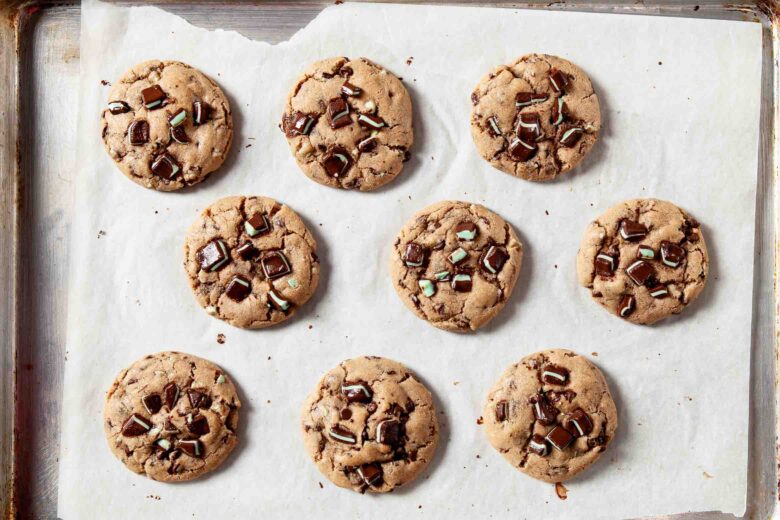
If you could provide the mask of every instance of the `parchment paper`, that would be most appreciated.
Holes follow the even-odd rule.
[[[120,8],[86,0],[82,6],[81,89],[77,189],[59,500],[61,518],[405,518],[618,518],[707,510],[741,514],[745,508],[754,224],[760,85],[761,28],[753,23],[500,9],[347,4],[329,7],[289,42],[273,46],[229,32],[202,30],[156,8]],[[299,429],[299,407],[320,376],[340,360],[363,354],[387,356],[407,364],[430,386],[441,412],[442,439],[435,460],[418,482],[388,496],[363,496],[337,488],[319,474],[303,450]],[[264,194],[289,204],[302,215],[319,240],[325,275],[315,298],[289,324],[257,332],[238,330],[208,316],[192,297],[182,266],[184,232],[202,208],[229,194]],[[101,430],[104,395],[118,371],[145,354],[167,349],[183,350],[220,363],[239,385],[242,399],[240,446],[218,473],[188,484],[166,485],[130,473],[111,455]],[[416,143],[402,176],[381,191],[364,194],[327,189],[310,181],[297,169],[278,126],[289,85],[310,62],[330,55],[369,56],[403,78],[414,102]],[[537,349],[566,346],[588,355],[605,371],[619,408],[620,424],[615,441],[592,470],[567,484],[569,499],[560,501],[551,487],[516,472],[490,447],[477,421],[487,392],[508,364]],[[98,118],[109,90],[99,80],[113,80],[134,63],[153,58],[184,60],[218,80],[233,104],[236,137],[228,163],[203,186],[165,195],[134,185],[117,170],[100,143]],[[502,313],[485,330],[467,336],[442,332],[415,318],[398,299],[387,273],[393,237],[413,212],[443,198],[481,202],[508,219],[522,237],[527,251],[517,290]],[[591,77],[602,102],[605,125],[599,144],[576,172],[548,185],[525,182],[491,168],[476,153],[469,134],[470,92],[484,73],[527,52],[559,54],[579,64]],[[586,224],[620,199],[653,196],[677,202],[703,223],[711,257],[710,281],[699,302],[683,314],[654,327],[636,327],[604,312],[575,281],[575,255]],[[226,344],[216,344],[216,334],[225,333]]]

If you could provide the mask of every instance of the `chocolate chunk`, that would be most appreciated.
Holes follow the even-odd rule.
[[[244,228],[247,234],[252,237],[266,233],[271,229],[266,215],[262,213],[255,213],[253,216],[244,222]]]
[[[352,416],[352,411],[348,408],[343,408],[339,413],[340,419],[345,420],[349,420]]]
[[[648,289],[651,297],[656,298],[663,298],[669,295],[668,288],[663,284],[659,284],[655,286]]]
[[[530,400],[533,408],[534,416],[541,424],[548,425],[555,424],[559,411],[556,407],[551,404],[543,394],[534,395]]]
[[[655,276],[656,272],[655,268],[649,263],[642,260],[637,260],[626,269],[626,273],[633,282],[637,285],[643,285],[650,279]]]
[[[273,308],[277,310],[282,312],[286,312],[291,306],[289,302],[282,297],[276,290],[270,289],[267,294],[268,304]]]
[[[157,454],[158,459],[161,460],[165,458],[170,450],[171,450],[172,446],[171,442],[167,439],[162,438],[157,440],[154,444],[155,450]]]
[[[170,418],[166,418],[163,428],[163,432],[168,433],[179,433],[179,429],[174,425]]]
[[[566,147],[572,147],[578,143],[581,138],[584,134],[584,129],[577,127],[573,127],[564,131],[559,141],[560,145]]]
[[[406,247],[402,258],[407,267],[420,267],[424,264],[427,254],[425,248],[417,243],[409,242]]]
[[[367,383],[363,381],[358,381],[354,382],[344,382],[341,386],[341,392],[345,397],[348,403],[358,402],[361,403],[367,403],[371,401],[373,395],[371,390]]]
[[[480,266],[486,271],[492,274],[496,274],[500,272],[505,264],[509,257],[505,250],[503,248],[491,245],[483,255],[480,261]]]
[[[234,301],[239,302],[243,300],[251,294],[251,285],[250,281],[240,276],[236,275],[229,282],[225,291],[226,296]]]
[[[594,263],[594,269],[597,275],[604,277],[609,277],[613,275],[615,268],[617,259],[610,255],[603,253],[601,253],[596,256]]]
[[[251,260],[255,258],[259,255],[259,250],[254,246],[252,242],[247,241],[242,244],[236,249],[236,253],[244,260]]]
[[[159,394],[150,394],[145,396],[142,400],[143,405],[147,411],[149,413],[153,415],[160,411],[162,407],[162,400]]]
[[[565,121],[568,116],[568,108],[563,98],[562,97],[557,99],[555,103],[553,103],[551,113],[550,123],[556,126],[560,125]]]
[[[280,251],[270,251],[265,254],[261,260],[262,269],[265,275],[268,279],[274,279],[285,275],[291,272],[291,269],[285,255]]]
[[[645,245],[639,245],[637,251],[637,258],[645,260],[651,260],[655,259],[655,252],[653,248],[649,246]]]
[[[449,262],[453,265],[456,265],[468,258],[468,254],[462,247],[458,247],[447,257]]]
[[[160,108],[162,105],[166,95],[162,88],[158,85],[153,85],[142,90],[141,94],[145,107],[150,110]]]
[[[377,487],[381,485],[383,481],[383,475],[381,467],[377,464],[368,464],[360,466],[357,470],[357,474],[366,485],[374,487]]]
[[[190,432],[196,435],[200,436],[208,434],[210,431],[208,420],[205,416],[201,415],[197,415],[188,421],[187,427]]]
[[[619,232],[620,236],[625,240],[632,241],[637,241],[643,238],[647,235],[647,228],[643,225],[635,221],[627,219],[621,221]]]
[[[546,440],[543,436],[538,434],[534,434],[531,438],[528,445],[528,450],[540,456],[545,456],[549,454],[549,447]]]
[[[422,291],[422,294],[426,297],[430,298],[434,295],[436,291],[436,287],[432,281],[427,279],[422,279],[418,281],[418,285]]]
[[[123,424],[121,430],[122,435],[126,437],[134,437],[147,433],[151,428],[151,424],[149,420],[137,414],[132,414]]]
[[[376,439],[380,444],[384,444],[394,446],[398,444],[401,438],[401,422],[395,419],[390,419],[379,422],[376,428]]]
[[[571,444],[574,439],[570,432],[561,426],[555,426],[547,435],[545,438],[550,444],[558,450],[562,451]]]
[[[172,382],[166,385],[163,389],[163,401],[165,405],[170,410],[172,410],[176,403],[179,397],[179,388],[176,383]]]
[[[339,69],[338,74],[343,77],[348,77],[354,74],[354,72],[352,68],[346,65],[344,65]]]
[[[192,408],[197,408],[206,409],[210,407],[212,403],[211,397],[207,394],[196,389],[188,389],[188,397]]]
[[[569,372],[566,368],[552,364],[547,364],[542,369],[540,378],[542,382],[549,384],[560,385],[564,385],[568,382]]]
[[[148,142],[149,138],[149,126],[147,121],[142,119],[134,120],[128,127],[127,132],[130,144],[135,146],[142,145]]]
[[[487,119],[488,125],[489,134],[495,137],[503,135],[500,129],[496,116],[492,116]]]
[[[331,99],[328,103],[326,112],[328,117],[329,123],[332,129],[337,129],[350,124],[352,122],[349,116],[349,106],[345,100],[340,97]]]
[[[587,436],[593,429],[593,425],[589,417],[581,408],[578,408],[566,416],[563,421],[563,426],[569,433],[575,437]]]
[[[538,141],[543,137],[541,123],[539,115],[536,113],[521,113],[517,119],[516,132],[519,138],[525,142],[532,143]]]
[[[502,422],[506,420],[509,414],[509,404],[507,401],[503,400],[497,403],[495,409],[495,417],[498,422]]]
[[[567,75],[558,69],[552,68],[549,72],[549,81],[555,92],[561,94],[565,94],[567,87],[569,83],[569,79]]]
[[[618,305],[618,314],[622,317],[626,317],[630,315],[635,309],[635,300],[634,296],[630,295],[624,295],[621,299]]]
[[[196,258],[202,270],[215,271],[223,267],[230,259],[225,241],[215,238],[202,247],[196,254]]]
[[[524,162],[532,158],[537,153],[537,146],[534,144],[526,142],[517,137],[513,137],[509,145],[508,151],[510,158],[516,161]]]
[[[338,178],[344,174],[349,168],[352,162],[350,154],[344,149],[339,147],[335,147],[326,155],[324,157],[321,163],[326,173],[332,177]]]
[[[122,101],[112,101],[108,103],[108,108],[111,114],[116,115],[129,112],[131,108],[126,102]]]
[[[370,114],[360,114],[358,118],[358,123],[361,127],[372,130],[377,130],[382,128],[386,126],[386,124],[382,118],[378,116]]]
[[[455,226],[454,230],[458,239],[466,241],[473,241],[477,234],[478,230],[477,226],[473,222],[467,221],[463,221]]]
[[[176,447],[186,454],[192,457],[198,458],[202,457],[204,450],[203,445],[200,440],[194,439],[189,440],[182,440],[178,441]]]
[[[169,116],[168,120],[171,127],[177,127],[181,125],[186,121],[187,113],[186,109],[181,108]]]
[[[172,139],[176,142],[180,144],[186,144],[190,142],[190,140],[186,133],[184,126],[180,125],[181,126],[171,127],[170,130],[170,134]]]
[[[350,444],[355,444],[357,440],[356,436],[351,432],[345,428],[339,425],[335,425],[337,426],[332,427],[328,432],[329,437],[339,442]]]
[[[352,97],[356,97],[360,95],[363,89],[346,81],[341,85],[341,90],[342,94]]]
[[[686,253],[685,249],[678,245],[668,241],[662,241],[660,249],[662,261],[664,265],[675,268],[679,266],[682,261],[685,257]]]
[[[462,273],[460,273],[453,276],[451,284],[452,289],[457,292],[468,292],[472,290],[472,279],[470,275]]]
[[[299,112],[295,112],[292,116],[286,117],[283,122],[285,134],[289,137],[304,135],[309,135],[316,121],[312,116]]]
[[[548,95],[544,94],[537,94],[533,93],[521,92],[516,95],[515,103],[517,108],[521,108],[546,101],[548,99]]]
[[[358,142],[357,147],[360,152],[363,153],[369,152],[375,149],[379,141],[377,136],[371,136]]]
[[[451,279],[451,273],[448,271],[435,272],[434,277],[437,282],[441,282],[448,281]]]
[[[164,152],[156,157],[150,167],[153,174],[159,177],[170,180],[178,174],[181,168],[177,161],[168,153]]]
[[[203,101],[195,101],[192,108],[193,118],[193,122],[195,126],[199,126],[207,122],[210,117],[211,113],[211,106]]]

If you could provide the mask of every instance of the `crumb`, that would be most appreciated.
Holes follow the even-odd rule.
[[[706,478],[710,479],[714,478],[714,476],[705,471],[703,471],[703,476]]]
[[[658,61],[658,64],[659,66],[663,64],[662,61]]]
[[[99,230],[98,235],[97,233],[97,238],[100,239],[102,237],[107,235],[106,231],[102,230]]]
[[[313,327],[313,325],[309,324],[308,327],[308,328],[310,331]]]
[[[267,404],[271,404],[271,400],[267,400]]]
[[[159,213],[158,210],[155,210],[154,213],[157,214]]]
[[[418,509],[422,509],[422,505],[418,505]]]
[[[556,483],[555,486],[555,490],[558,497],[562,500],[566,500],[567,498],[567,488],[561,483]]]
[[[459,381],[453,381],[453,385],[456,386],[459,384]]]
[[[476,421],[476,422],[478,425],[482,425],[484,422],[484,420],[482,416],[480,416]]]
[[[320,489],[321,489],[325,488],[324,487],[321,481],[318,482]]]
[[[216,340],[218,344],[224,344],[226,340],[226,336],[222,333],[218,333],[220,334],[217,334]]]
[[[599,353],[598,355],[598,352],[594,351],[595,352],[591,352],[591,355],[595,357],[598,357]]]
[[[479,454],[477,454],[476,457],[478,459],[480,459],[481,458]]]
[[[696,11],[697,11],[701,8],[699,7],[701,6],[698,5],[694,6],[693,10]]]
[[[411,65],[413,61],[414,57],[413,56],[409,56],[411,57],[407,58],[406,63],[407,65]]]
[[[105,80],[100,80],[101,85],[106,86],[110,85],[110,82],[109,82]]]
[[[558,265],[556,264],[554,264],[554,268],[557,269],[558,267]]]
[[[271,356],[267,356],[269,357],[266,359],[270,361],[272,358]]]
[[[335,5],[339,5],[343,4],[343,0],[335,0],[334,3]]]
[[[252,146],[251,142],[249,145],[248,143],[245,147],[245,149],[250,148]]]

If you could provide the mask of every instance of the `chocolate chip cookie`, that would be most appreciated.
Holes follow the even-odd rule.
[[[593,299],[615,315],[636,324],[650,324],[680,312],[698,297],[706,284],[709,262],[706,244],[698,221],[672,203],[655,199],[637,199],[626,201],[612,207],[589,225],[582,240],[577,257],[577,275],[580,284],[589,290]]]
[[[586,359],[569,350],[557,349],[534,353],[508,368],[490,392],[483,414],[485,431],[491,444],[516,468],[534,478],[553,483],[568,480],[586,469],[598,459],[614,436],[617,425],[617,410],[601,371]]]
[[[588,76],[577,66],[562,58],[541,54],[530,54],[521,57],[510,65],[499,66],[481,80],[471,95],[472,106],[471,123],[472,137],[481,156],[497,169],[530,181],[548,181],[574,168],[596,143],[601,125],[599,102]]]
[[[280,127],[299,166],[310,179],[330,187],[366,191],[375,189],[393,180],[402,170],[413,142],[411,99],[400,79],[380,66],[364,58],[354,59],[339,57],[322,60],[311,65],[296,82],[288,97]]]
[[[232,118],[228,100],[217,84],[193,67],[177,61],[163,61],[153,60],[136,65],[115,82],[109,93],[108,104],[101,114],[102,138],[107,152],[126,176],[142,186],[162,191],[172,191],[201,182],[223,163],[231,145],[233,134]]]
[[[207,360],[179,352],[159,352],[140,359],[119,374],[108,392],[104,409],[104,430],[111,450],[130,470],[158,481],[173,482],[192,480],[217,468],[228,456],[238,443],[236,432],[241,404],[231,379],[218,366]]]
[[[302,408],[302,430],[306,449],[320,471],[336,485],[360,492],[384,493],[413,480],[427,467],[435,452],[439,433],[436,412],[430,392],[408,369],[399,363],[385,358],[367,356],[344,361],[324,375]]]
[[[288,319],[310,299],[317,287],[320,273],[320,263],[316,253],[317,245],[312,235],[299,216],[290,208],[270,198],[255,196],[234,196],[221,199],[205,209],[189,229],[184,246],[184,266],[197,301],[211,314],[237,327],[255,329],[268,327]]]
[[[458,201],[443,201],[427,207],[412,217],[403,228],[395,241],[390,262],[391,275],[396,289],[403,302],[420,318],[441,329],[459,332],[472,331],[486,324],[502,309],[512,293],[522,265],[523,247],[511,226],[499,216],[481,205]]]

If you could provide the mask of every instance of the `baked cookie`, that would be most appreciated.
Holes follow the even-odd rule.
[[[126,176],[142,186],[162,191],[171,191],[201,182],[224,162],[232,141],[233,133],[232,117],[228,101],[221,89],[201,72],[181,62],[152,60],[136,65],[114,83],[109,93],[108,105],[101,114],[102,138],[107,152]]]
[[[489,322],[503,307],[511,295],[520,271],[523,254],[522,244],[510,225],[499,216],[481,205],[458,201],[443,201],[427,207],[412,217],[402,229],[395,241],[390,262],[390,269],[394,285],[403,302],[420,318],[441,329],[459,332],[475,330]]]
[[[158,481],[175,482],[192,480],[217,468],[228,456],[238,443],[236,432],[241,404],[234,386],[230,379],[218,366],[207,360],[179,352],[159,352],[140,359],[119,374],[107,394],[104,410],[104,430],[111,450],[130,470]]]
[[[393,180],[402,170],[413,142],[412,111],[410,96],[398,77],[365,58],[353,59],[338,57],[319,61],[310,66],[296,82],[288,97],[281,125],[291,150],[299,166],[310,179],[330,187],[368,191],[375,189]]]
[[[589,225],[582,240],[577,257],[577,275],[580,284],[589,290],[593,299],[614,314],[636,324],[651,324],[673,314],[679,314],[685,307],[696,299],[706,284],[709,263],[707,249],[699,222],[674,204],[656,199],[633,199],[613,206]]]
[[[324,375],[302,408],[302,430],[306,449],[320,471],[336,485],[362,492],[385,493],[413,480],[427,467],[435,452],[439,434],[436,412],[430,392],[406,367],[392,360],[371,356],[367,356],[344,361]]]
[[[490,392],[483,414],[485,430],[490,443],[516,468],[534,478],[552,483],[568,480],[583,471],[599,458],[613,438],[618,424],[616,407],[601,371],[586,359],[572,351],[561,349],[536,352],[508,368]]]
[[[554,56],[539,54],[530,54],[521,57],[511,65],[498,67],[482,79],[472,93],[471,132],[478,151],[493,167],[524,179],[534,181],[550,180],[574,168],[590,150],[596,142],[601,125],[599,102],[588,77],[580,68],[568,61]]]
[[[268,327],[288,319],[312,296],[318,285],[320,269],[316,242],[302,220],[291,208],[267,197],[232,196],[221,199],[205,209],[189,229],[184,246],[184,266],[197,301],[211,314],[237,327],[255,329]]]

